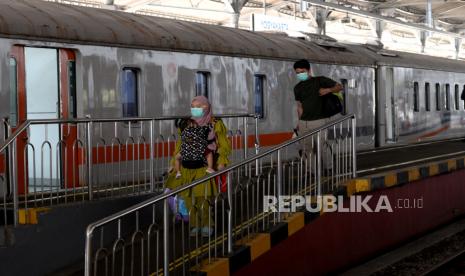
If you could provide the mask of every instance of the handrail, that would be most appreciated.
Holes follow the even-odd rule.
[[[27,120],[20,124],[16,129],[4,142],[0,147],[0,152],[4,151],[15,139],[31,125],[38,124],[46,124],[69,123],[69,124],[76,123],[87,123],[118,122],[151,121],[156,121],[171,120],[183,118],[189,118],[189,115],[182,115],[180,116],[172,116],[150,117],[121,118],[87,118],[65,119],[39,119]],[[213,117],[220,118],[229,118],[252,117],[256,118],[257,114],[248,114],[231,114],[213,115]]]
[[[355,118],[355,114],[349,114],[322,126],[303,135],[299,136],[272,148],[248,158],[233,165],[227,167],[214,173],[212,173],[191,183],[174,189],[167,193],[164,193],[142,202],[119,212],[88,225],[86,232],[86,236],[89,238],[95,228],[116,220],[128,214],[168,198],[183,191],[187,190],[223,174],[262,158],[283,148],[296,143],[313,135],[324,129],[331,127],[350,118]]]
[[[193,188],[221,175],[228,174],[227,187],[227,204],[232,204],[233,200],[233,188],[231,179],[231,175],[242,167],[246,168],[246,175],[251,176],[251,168],[248,166],[254,161],[257,165],[262,160],[277,153],[277,170],[275,174],[275,196],[280,196],[286,192],[282,190],[283,173],[283,156],[282,152],[286,147],[300,142],[301,144],[306,139],[311,138],[313,151],[316,149],[316,167],[315,184],[316,184],[315,195],[322,196],[322,182],[321,184],[323,164],[322,151],[321,139],[326,138],[327,132],[323,138],[322,133],[327,130],[334,129],[334,139],[350,139],[349,143],[345,140],[347,158],[344,162],[351,161],[351,165],[345,164],[345,167],[351,166],[351,171],[343,169],[337,165],[336,173],[342,173],[346,175],[342,180],[356,177],[356,118],[354,114],[350,114],[337,119],[313,130],[262,152],[256,151],[256,155],[249,157],[244,153],[244,160],[234,163],[223,169],[203,177],[188,184],[177,187],[170,191],[153,197],[140,203],[102,219],[88,225],[86,229],[85,254],[85,275],[90,275],[92,266],[93,244],[93,238],[98,228],[103,227],[113,222],[118,221],[119,228],[123,217],[129,215],[136,214],[144,208],[154,206],[158,203],[163,203],[163,229],[162,233],[163,237],[163,270],[164,274],[168,275],[170,269],[169,256],[169,231],[170,227],[169,216],[169,207],[168,198],[172,197],[182,192]],[[223,244],[223,255],[226,248],[229,253],[233,253],[233,241],[234,237],[233,228],[233,212],[232,208],[227,211],[227,222],[223,232],[227,237],[227,245]],[[343,136],[343,123],[348,121],[347,128],[347,135]],[[281,221],[281,215],[279,212],[274,216],[274,220]],[[336,180],[333,175],[331,185],[341,180]],[[260,170],[257,167],[255,175],[259,177]],[[337,138],[337,129],[339,129],[341,138]],[[316,135],[316,148],[312,144]],[[243,136],[247,136],[246,129]]]
[[[51,204],[55,190],[64,189],[70,193],[65,195],[65,203],[69,197],[75,200],[76,183],[80,183],[81,179],[77,180],[77,174],[84,180],[84,172],[88,195],[87,200],[93,200],[93,195],[99,191],[102,177],[97,170],[94,179],[94,162],[92,148],[94,139],[98,133],[94,133],[94,125],[100,127],[100,135],[106,136],[101,132],[105,124],[114,124],[115,136],[118,136],[118,127],[127,128],[131,138],[133,126],[140,127],[141,135],[144,146],[148,146],[148,153],[136,147],[132,154],[137,154],[145,160],[144,164],[149,166],[150,170],[142,174],[140,168],[133,166],[132,171],[133,181],[137,175],[138,181],[146,178],[149,173],[151,181],[149,185],[142,187],[142,190],[153,192],[159,180],[155,181],[155,170],[164,170],[165,160],[156,158],[158,153],[165,153],[164,146],[160,152],[157,148],[157,143],[165,140],[161,132],[156,139],[155,123],[161,127],[169,127],[175,119],[186,119],[190,117],[184,114],[179,116],[140,117],[122,118],[93,118],[89,117],[68,119],[39,119],[27,120],[12,128],[8,121],[8,116],[3,119],[5,134],[5,141],[0,142],[0,152],[5,153],[7,163],[13,164],[6,173],[11,177],[6,178],[11,190],[12,200],[14,207],[14,225],[17,226],[19,219],[18,213],[19,193],[17,189],[23,188],[26,194],[32,193],[36,194],[35,184],[38,178],[42,186],[45,180],[36,176],[36,161],[50,169],[50,176],[53,172],[53,151],[56,151],[56,165],[63,161],[75,160],[76,164],[78,157],[85,161],[82,168],[64,166],[69,175],[63,178],[68,185],[53,187],[49,184],[48,190]],[[36,160],[35,156],[36,148],[40,150],[43,155],[43,145],[35,147],[32,141],[25,141],[23,148],[18,149],[16,144],[19,139],[27,138],[28,131],[33,125],[46,127],[52,125],[73,125],[77,127],[82,125],[86,129],[73,141],[65,141],[60,137],[56,146],[53,150],[49,141],[44,142],[51,156],[46,159]],[[258,126],[259,118],[256,114],[245,113],[241,114],[225,114],[213,115],[217,118],[225,119],[225,123],[237,121],[237,128],[244,128],[238,134],[246,141],[248,136],[247,129],[251,120],[255,121],[255,147],[258,151]],[[30,192],[27,188],[31,180],[26,179],[28,174],[18,173],[15,168],[18,160],[17,150],[24,156],[29,153],[34,158],[31,164],[27,164],[27,158],[23,159],[25,169],[31,173],[34,190]],[[104,185],[115,185],[114,178],[104,180]],[[23,204],[27,210],[29,198],[25,197]],[[106,153],[104,157],[105,161],[114,162],[115,158],[111,157],[107,159]],[[171,135],[167,140],[169,152],[171,139]],[[244,157],[248,155],[246,146],[243,150]],[[121,170],[119,166],[119,183],[121,184]],[[132,181],[133,193],[137,182]],[[96,148],[102,147],[100,139]],[[49,204],[42,196],[42,203]],[[79,152],[74,150],[82,147],[83,151]],[[60,156],[58,152],[63,149],[64,154]],[[149,139],[145,139],[145,135],[149,135]],[[96,158],[100,157],[97,150]],[[105,144],[105,140],[102,136],[103,144]],[[21,183],[18,179],[25,179]],[[18,188],[18,183],[23,184]],[[141,188],[137,187],[139,193]],[[72,151],[64,148],[73,149]]]
[[[2,146],[0,146],[0,152],[4,151],[24,130],[28,128],[31,123],[31,121],[29,120],[24,121],[26,122],[21,123],[15,131],[15,132],[10,135],[9,136],[4,142]]]

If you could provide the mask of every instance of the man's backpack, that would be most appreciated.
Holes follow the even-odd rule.
[[[343,110],[343,105],[339,97],[333,93],[331,93],[324,96],[323,97],[323,113],[325,117],[330,117],[337,114],[342,112]]]

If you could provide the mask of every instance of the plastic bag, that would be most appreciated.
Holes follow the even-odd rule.
[[[189,212],[186,206],[185,200],[181,197],[181,196],[177,195],[176,196],[172,196],[167,199],[170,210],[172,211],[175,216],[175,220],[187,222],[189,221]],[[166,188],[164,193],[167,193],[171,191],[170,189]]]

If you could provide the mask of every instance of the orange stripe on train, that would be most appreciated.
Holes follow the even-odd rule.
[[[130,144],[129,145],[113,146],[108,146],[94,147],[92,153],[92,160],[93,164],[101,164],[114,162],[138,160],[144,160],[149,158],[150,154],[150,148],[149,144],[138,144],[134,145]],[[267,147],[280,144],[292,138],[292,132],[288,132],[284,133],[276,133],[259,135],[261,147]],[[175,146],[175,141],[171,142],[155,143],[155,157],[158,158],[172,156]],[[233,138],[232,145],[234,150],[243,149],[243,138]],[[84,149],[80,148],[78,160],[79,165],[83,165],[85,161]],[[254,148],[255,139],[255,135],[248,135],[248,148]]]
[[[142,160],[148,159],[150,155],[150,148],[149,144],[138,144],[134,145],[130,144],[131,145],[93,147],[92,154],[93,164],[100,164],[123,161]],[[261,147],[267,147],[277,145],[286,141],[292,138],[292,132],[285,132],[283,133],[275,133],[259,135]],[[175,141],[171,142],[155,143],[155,154],[156,158],[167,157],[172,156],[175,146]],[[79,165],[85,164],[85,149],[80,148],[74,157]],[[243,149],[243,139],[236,138],[232,143],[234,150]],[[4,154],[0,154],[0,173],[5,173],[5,161]],[[254,148],[255,139],[255,135],[248,135],[248,148]],[[73,158],[69,156],[66,158]]]

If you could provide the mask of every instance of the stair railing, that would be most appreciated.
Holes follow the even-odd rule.
[[[334,192],[346,181],[356,176],[356,119],[354,115],[347,115],[272,148],[234,163],[226,168],[190,183],[183,185],[91,224],[87,227],[85,250],[85,276],[98,275],[104,273],[130,275],[136,274],[151,275],[188,274],[190,270],[198,270],[203,260],[210,262],[218,258],[227,256],[234,251],[236,245],[244,244],[255,235],[277,226],[287,217],[297,211],[296,205],[302,206],[302,199],[312,201],[325,194]],[[200,190],[204,197],[194,197]],[[226,177],[226,184],[222,181]]]
[[[28,223],[29,209],[36,207],[45,207],[73,202],[81,202],[103,198],[113,198],[160,191],[166,178],[169,165],[169,159],[174,149],[178,136],[175,121],[183,117],[175,116],[131,118],[94,118],[27,120],[13,129],[5,118],[4,125],[6,139],[0,146],[0,199],[3,224],[16,226],[20,223]],[[248,129],[255,124],[255,136],[258,136],[258,118],[252,114],[222,114],[214,117],[222,119],[230,131],[229,135],[234,147],[233,161],[243,160],[248,154],[248,147],[241,146],[248,140]]]

